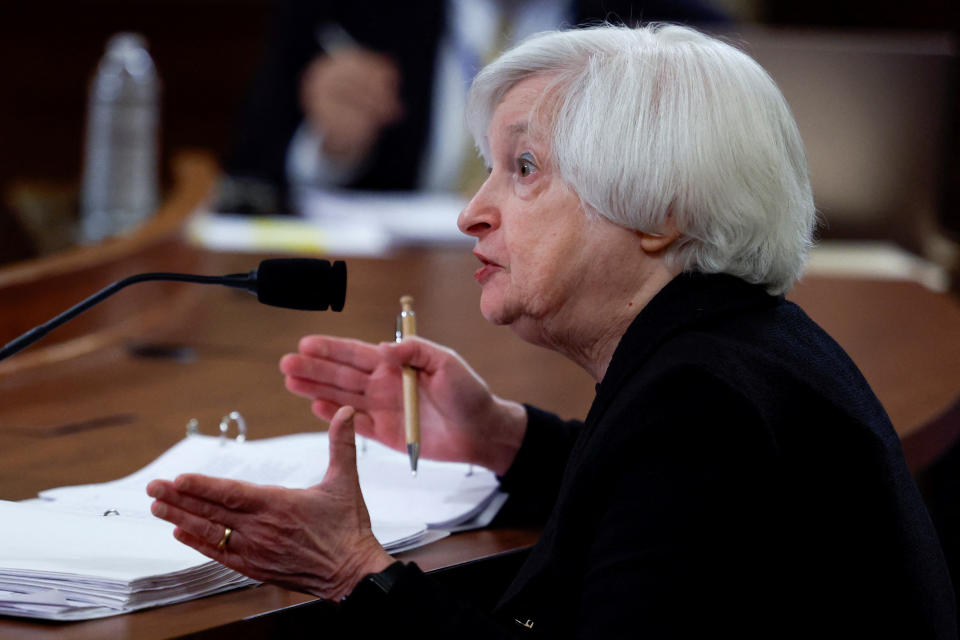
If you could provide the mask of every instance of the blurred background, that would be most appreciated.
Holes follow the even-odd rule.
[[[960,220],[960,77],[957,60],[960,25],[956,0],[916,0],[912,3],[810,0],[715,0],[707,3],[728,20],[709,28],[726,34],[759,60],[779,83],[795,113],[807,148],[817,202],[823,218],[820,235],[824,239],[886,240],[951,272],[956,271]],[[5,0],[0,6],[0,263],[22,260],[71,245],[75,236],[62,230],[77,216],[89,84],[111,34],[129,30],[145,36],[162,85],[159,138],[161,194],[171,185],[171,158],[185,150],[201,148],[222,161],[237,137],[241,106],[262,63],[278,6],[271,0]]]

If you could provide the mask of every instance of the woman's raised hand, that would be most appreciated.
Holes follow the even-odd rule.
[[[351,405],[357,411],[354,421],[357,433],[375,439],[399,451],[406,451],[403,418],[401,367],[407,365],[418,369],[421,427],[421,455],[426,458],[476,463],[503,475],[509,467],[522,441],[526,426],[526,411],[520,404],[502,399],[492,394],[485,383],[456,352],[418,337],[410,337],[399,343],[373,344],[351,339],[315,335],[301,338],[298,353],[285,355],[279,363],[287,388],[295,394],[313,400],[312,411],[319,417],[329,421],[341,406]]]

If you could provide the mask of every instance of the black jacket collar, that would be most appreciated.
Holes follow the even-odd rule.
[[[751,284],[737,277],[725,274],[682,273],[672,280],[641,310],[619,342],[603,380],[597,386],[597,394],[587,418],[587,424],[595,423],[608,403],[617,393],[624,379],[641,365],[658,346],[679,331],[730,313],[753,307],[772,306],[783,302],[783,297],[769,295],[762,286]]]

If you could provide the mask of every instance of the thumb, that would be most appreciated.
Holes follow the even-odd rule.
[[[447,354],[447,350],[440,346],[430,341],[417,336],[404,337],[403,342],[381,342],[377,347],[380,354],[388,364],[399,367],[404,365],[414,367],[429,373],[437,370],[443,357]]]
[[[352,406],[344,405],[336,412],[331,420],[328,432],[329,446],[329,465],[323,480],[323,484],[345,480],[352,483],[358,483],[358,476],[356,460],[356,449],[354,423],[355,410]]]

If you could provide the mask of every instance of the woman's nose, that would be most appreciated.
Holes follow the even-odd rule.
[[[499,213],[493,197],[493,188],[491,176],[484,183],[468,203],[458,216],[457,225],[461,232],[469,236],[480,237],[498,225]]]

